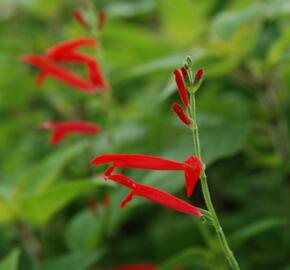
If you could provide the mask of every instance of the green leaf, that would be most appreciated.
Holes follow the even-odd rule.
[[[90,190],[98,185],[108,185],[104,180],[100,179],[100,181],[74,181],[70,182],[62,183],[37,193],[33,195],[28,195],[21,199],[19,203],[20,213],[21,217],[33,224],[37,226],[40,226],[47,222],[50,217],[62,208],[72,200],[77,197],[81,194]]]
[[[13,218],[13,216],[6,201],[5,200],[0,198],[0,222],[9,223]]]
[[[76,253],[60,257],[53,259],[48,260],[41,266],[35,269],[38,270],[85,270],[89,268],[89,266],[96,262],[100,259],[104,252],[100,251],[94,251],[92,252],[86,252]]]
[[[259,234],[263,233],[275,228],[279,227],[284,226],[288,223],[286,219],[276,218],[269,218],[264,220],[255,222],[240,229],[235,233],[230,236],[229,239],[233,244],[238,245],[242,245],[243,243]]]
[[[95,248],[100,242],[104,233],[104,222],[106,218],[103,212],[99,213],[102,209],[98,205],[98,210],[95,216],[90,210],[86,209],[76,214],[70,222],[67,227],[65,236],[67,245],[71,250],[76,252],[79,251],[91,250]]]
[[[26,172],[22,178],[18,182],[15,188],[17,192],[22,192],[23,190],[27,193],[40,192],[44,190],[54,182],[56,181],[60,174],[64,166],[68,163],[70,159],[76,156],[87,147],[87,143],[82,142],[66,148],[62,148],[47,157],[32,168]]]
[[[191,248],[183,251],[179,253],[163,263],[159,266],[158,270],[172,270],[178,268],[176,267],[181,267],[187,265],[195,265],[206,264],[210,265],[210,263],[208,260],[205,250],[198,248]]]
[[[201,35],[206,28],[207,22],[206,16],[213,2],[209,0],[198,1],[186,0],[179,0],[177,5],[175,0],[161,0],[160,3],[160,13],[161,25],[163,32],[175,45],[180,46],[184,46],[190,44]]]
[[[0,261],[0,270],[17,270],[18,266],[19,255],[20,253],[18,249],[19,248],[15,248],[10,254]]]

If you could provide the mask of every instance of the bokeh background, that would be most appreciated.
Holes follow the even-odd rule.
[[[89,35],[72,17],[72,11],[81,5],[81,1],[57,0],[0,0],[0,261],[0,270],[76,270],[109,269],[114,266],[140,262],[154,263],[164,269],[174,269],[177,264],[185,269],[228,269],[212,229],[206,230],[199,220],[170,210],[137,197],[124,210],[118,207],[127,190],[104,181],[93,174],[102,172],[105,167],[94,168],[89,164],[93,156],[109,152],[154,154],[182,161],[193,151],[190,133],[170,110],[171,102],[179,100],[171,71],[183,63],[187,54],[192,57],[195,68],[201,67],[205,70],[204,82],[197,95],[198,123],[200,127],[202,152],[207,168],[210,188],[219,217],[242,269],[290,269],[290,229],[289,225],[290,203],[290,142],[289,138],[290,114],[289,104],[290,74],[290,0],[255,1],[251,0],[185,0],[91,1],[96,10],[105,9],[107,16],[106,24],[98,39],[101,46],[98,56],[110,85],[114,103],[109,106],[100,95],[86,95],[49,78],[39,90],[34,85],[36,70],[19,61],[20,54],[40,53],[57,42]],[[112,114],[113,124],[110,128],[110,141],[106,130],[96,137],[71,136],[57,146],[49,145],[49,133],[38,130],[39,123],[54,120],[85,119],[106,127],[108,112]],[[141,182],[164,189],[186,200],[181,173],[127,170],[126,174]],[[204,206],[199,185],[190,201],[200,207]],[[86,202],[96,200],[95,211]],[[109,206],[103,203],[104,196],[109,196]]]

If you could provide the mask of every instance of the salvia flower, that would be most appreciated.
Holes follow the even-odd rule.
[[[84,17],[82,13],[79,9],[76,9],[73,11],[73,15],[77,22],[83,27],[87,29],[88,27],[89,29],[89,25],[87,21]]]
[[[148,264],[142,263],[143,264],[138,263],[140,264],[133,264],[120,266],[111,268],[110,270],[156,270],[157,268],[157,266],[152,264]]]
[[[77,49],[81,47],[97,47],[97,44],[95,40],[91,38],[79,38],[73,40],[60,43],[46,50],[43,56],[31,55],[26,55],[22,57],[23,61],[33,65],[40,69],[40,73],[36,81],[37,86],[41,85],[47,76],[51,76],[77,89],[87,92],[92,93],[96,91],[96,88],[104,90],[108,90],[108,85],[104,77],[97,61],[93,58],[85,54],[75,51]],[[58,65],[60,63],[73,63],[84,64],[88,71],[88,79],[82,78],[76,74]]]
[[[102,30],[104,26],[106,18],[106,14],[104,10],[100,10],[98,16],[98,21],[97,25],[99,30]]]
[[[53,132],[50,143],[52,144],[56,144],[60,142],[62,140],[69,134],[73,133],[86,134],[97,134],[101,131],[100,127],[94,124],[88,122],[77,120],[75,121],[53,122],[47,122],[43,123],[40,127],[47,130],[53,130]]]
[[[155,170],[165,170],[182,171],[184,172],[186,188],[188,197],[191,196],[195,186],[198,181],[202,168],[202,163],[197,157],[193,156],[189,156],[187,160],[183,162],[174,161],[160,157],[140,154],[106,154],[95,157],[92,161],[92,165],[96,165],[109,163],[113,163],[105,173],[107,175],[111,174],[115,168],[133,168]]]
[[[126,176],[119,174],[115,174],[113,175],[104,175],[104,178],[114,181],[133,190],[125,197],[125,198],[121,203],[122,208],[126,206],[126,204],[132,200],[134,196],[140,196],[159,204],[180,212],[194,216],[201,217],[200,209],[170,194],[153,187],[141,184],[134,181],[130,178]]]
[[[86,92],[92,93],[96,90],[92,83],[87,81],[80,77],[76,74],[63,68],[56,65],[51,61],[47,58],[36,55],[24,55],[22,58],[23,61],[36,67],[40,69],[41,71],[36,81],[36,85],[39,86],[41,85],[46,77],[49,76],[56,78],[56,79],[65,83],[79,90]]]
[[[179,70],[175,69],[174,72],[176,84],[179,92],[180,98],[185,106],[188,107],[189,105],[189,100],[188,95],[184,81],[182,76]]]
[[[179,118],[185,125],[189,125],[191,124],[191,120],[190,119],[184,111],[182,107],[177,103],[175,103],[177,102],[173,103],[171,107],[174,112],[176,113]]]
[[[89,56],[79,52],[74,51],[78,48],[85,46],[96,47],[98,46],[95,40],[91,38],[80,38],[71,41],[67,41],[56,45],[46,50],[45,55],[48,58],[56,62],[71,63],[75,63],[84,64],[87,68],[89,76],[89,79],[94,86],[100,89],[105,90],[109,87],[96,60]]]

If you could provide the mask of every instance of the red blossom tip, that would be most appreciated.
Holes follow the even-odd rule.
[[[71,133],[88,134],[97,134],[101,131],[100,127],[94,124],[88,122],[75,120],[77,121],[50,122],[46,122],[40,125],[41,128],[49,130],[53,130],[53,132],[50,143],[53,144],[57,144],[64,139],[67,135]]]
[[[89,25],[87,21],[84,17],[80,10],[77,9],[73,11],[73,15],[77,22],[83,27],[87,29],[88,27],[89,29]]]
[[[97,205],[96,201],[92,198],[88,198],[86,201],[87,206],[88,206],[93,213],[96,213],[97,209]]]
[[[195,75],[195,79],[196,81],[200,81],[202,79],[203,75],[203,73],[204,73],[202,68],[200,68],[196,71]]]
[[[198,157],[194,156],[189,156],[187,160],[184,162],[189,166],[185,169],[184,173],[186,185],[187,195],[189,197],[191,196],[198,181],[202,170],[202,164]]]
[[[176,68],[174,71],[174,72],[176,84],[179,92],[180,98],[185,106],[188,107],[189,103],[188,93],[187,92],[182,75],[180,73]]]
[[[187,78],[187,74],[188,76],[186,68],[183,66],[182,65],[181,70],[183,77],[183,79],[186,80]]]
[[[175,102],[176,103],[173,103],[171,107],[174,112],[176,113],[179,118],[185,125],[189,125],[191,124],[191,120],[190,119],[186,114],[183,109],[179,104]]]
[[[98,19],[98,29],[101,30],[103,29],[106,19],[106,14],[104,10],[100,10],[99,12]]]
[[[140,184],[134,181],[130,178],[126,176],[118,174],[107,176],[107,178],[127,187],[133,189],[125,198],[121,203],[121,207],[124,207],[128,202],[132,200],[134,196],[140,196],[152,201],[156,203],[167,207],[179,212],[199,217],[201,217],[201,212],[198,208],[182,200],[168,193],[153,187],[146,185]]]

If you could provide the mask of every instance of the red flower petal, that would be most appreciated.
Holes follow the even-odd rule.
[[[202,166],[200,161],[197,157],[191,156],[184,162],[173,161],[168,159],[163,158],[154,156],[138,154],[106,154],[95,157],[92,161],[92,165],[97,165],[107,163],[114,163],[105,173],[106,177],[110,175],[116,167],[121,168],[125,167],[142,169],[159,170],[175,170],[184,171],[185,175],[185,180],[187,192],[187,196],[191,196],[194,187],[200,175]]]
[[[167,159],[159,157],[147,155],[139,154],[105,154],[96,157],[92,160],[92,164],[95,165],[113,162],[115,167],[129,167],[143,169],[168,170],[183,170],[185,165],[181,162],[174,161]]]
[[[108,84],[104,78],[104,77],[100,68],[96,60],[93,58],[84,54],[76,52],[70,52],[66,54],[64,54],[57,59],[57,61],[70,62],[81,63],[86,65],[88,70],[90,80],[94,86],[95,86],[104,90],[108,89]]]
[[[187,71],[185,67],[183,65],[181,68],[182,76],[183,74],[183,79],[186,80],[188,73],[187,75]]]
[[[51,140],[51,144],[56,144],[58,143],[65,138],[67,134],[73,133],[90,134],[97,134],[99,133],[101,129],[96,125],[88,122],[82,121],[67,121],[65,122],[48,122],[41,124],[41,128],[54,131]]]
[[[189,158],[184,162],[190,166],[184,171],[185,180],[187,189],[187,195],[189,198],[192,194],[197,183],[199,179],[200,174],[202,170],[202,164],[200,160],[197,157],[193,156],[189,156]]]
[[[182,76],[178,70],[176,68],[174,71],[175,79],[178,89],[180,97],[183,103],[187,108],[189,104],[189,102],[188,94],[182,77]]]
[[[89,28],[89,25],[87,21],[84,17],[80,10],[77,9],[73,11],[73,15],[76,20],[77,20],[79,24],[85,28]]]
[[[106,14],[104,10],[102,10],[99,12],[98,19],[98,29],[101,30],[103,29],[105,22],[106,18]]]
[[[133,196],[140,196],[172,209],[183,213],[196,216],[201,218],[201,212],[198,208],[170,194],[150,186],[145,185],[134,182],[131,178],[118,174],[114,174],[116,175],[104,176],[104,177],[111,180],[130,188],[134,190],[124,199],[121,205],[123,208],[131,199],[132,201]]]
[[[171,107],[174,112],[176,113],[179,118],[184,124],[189,125],[191,124],[191,120],[190,119],[186,114],[182,108],[179,104],[175,102],[176,103],[173,103]]]
[[[41,69],[46,75],[42,74],[40,76],[37,80],[37,84],[41,83],[45,76],[49,75],[63,82],[80,90],[82,90],[86,92],[95,92],[95,90],[94,86],[90,83],[86,81],[74,73],[67,70],[59,67],[55,65],[51,62],[45,58],[35,55],[27,55],[22,57],[23,61],[27,63],[31,64]]]
[[[80,47],[86,46],[91,47],[96,47],[97,45],[97,43],[93,38],[87,37],[83,38],[82,38],[71,40],[72,41],[67,41],[57,44],[54,46],[50,48],[45,51],[45,56],[51,58],[52,60],[52,58],[56,60],[58,58],[56,57],[61,57],[62,55],[79,48]]]

